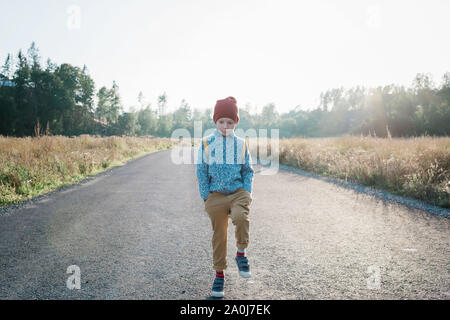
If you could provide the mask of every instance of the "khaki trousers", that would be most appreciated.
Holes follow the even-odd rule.
[[[228,218],[230,217],[235,227],[236,248],[243,250],[248,247],[249,241],[249,208],[252,201],[251,194],[243,188],[239,188],[234,193],[227,195],[216,192],[211,192],[205,202],[205,209],[209,215],[211,221],[213,233],[212,239],[213,259],[213,270],[223,270],[227,268],[227,262],[226,260],[227,252]]]

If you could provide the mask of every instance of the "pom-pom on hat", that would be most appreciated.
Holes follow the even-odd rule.
[[[214,110],[213,120],[215,124],[217,120],[221,118],[229,118],[234,120],[236,124],[239,122],[239,113],[237,105],[237,102],[235,98],[231,96],[221,100],[217,100]]]

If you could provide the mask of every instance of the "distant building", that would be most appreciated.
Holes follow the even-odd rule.
[[[10,80],[2,74],[0,74],[0,87],[4,87],[2,86],[9,87],[14,87],[17,85],[14,82]]]

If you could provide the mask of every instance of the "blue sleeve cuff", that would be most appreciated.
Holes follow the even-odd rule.
[[[249,192],[250,194],[252,191],[252,186],[247,184],[244,184],[243,187],[243,189]]]

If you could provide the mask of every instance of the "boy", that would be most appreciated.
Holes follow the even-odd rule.
[[[249,242],[249,222],[248,215],[251,202],[252,183],[254,171],[251,164],[251,156],[244,139],[237,137],[234,133],[234,129],[239,121],[238,109],[236,99],[232,96],[218,101],[215,105],[213,119],[216,125],[213,134],[203,139],[198,150],[198,161],[196,167],[196,174],[199,185],[200,195],[205,202],[205,209],[210,217],[213,231],[212,243],[213,253],[213,268],[217,272],[210,294],[215,297],[223,297],[224,277],[223,271],[227,268],[226,256],[227,252],[227,238],[228,220],[230,216],[235,227],[235,233],[237,248],[236,261],[240,276],[247,278],[251,276],[249,264],[245,252]]]

